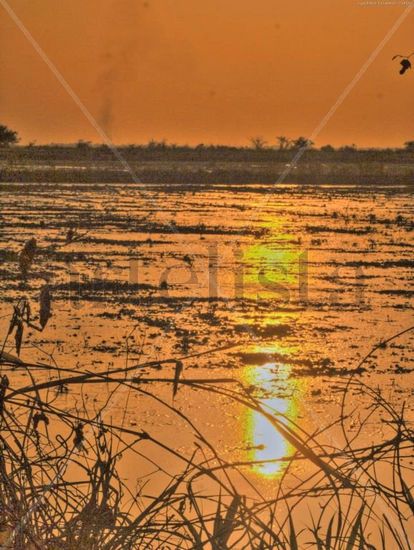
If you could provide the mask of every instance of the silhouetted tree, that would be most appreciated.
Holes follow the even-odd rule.
[[[251,143],[253,148],[257,150],[263,150],[266,146],[267,142],[261,137],[252,137],[250,140]]]
[[[82,150],[88,149],[91,147],[91,143],[90,141],[86,141],[81,139],[76,143],[76,147],[79,149],[84,149]]]
[[[159,141],[157,141],[153,139],[152,139],[148,142],[147,147],[147,149],[154,150],[164,150],[168,147],[166,139],[163,139]]]
[[[311,148],[312,147],[314,143],[310,140],[302,136],[301,136],[292,141],[292,148],[295,149]]]
[[[17,132],[12,130],[6,126],[4,125],[0,125],[0,146],[7,146],[12,145],[17,143],[20,139]]]
[[[414,141],[408,141],[404,143],[405,149],[410,152],[414,152]]]
[[[286,150],[290,148],[291,144],[291,140],[285,136],[279,136],[275,139],[277,139],[279,150]]]
[[[321,147],[320,150],[324,152],[334,152],[335,150],[335,148],[329,144],[328,144]]]
[[[341,152],[350,153],[358,151],[357,150],[357,146],[354,144],[350,144],[352,145],[347,145],[343,146],[338,149]]]

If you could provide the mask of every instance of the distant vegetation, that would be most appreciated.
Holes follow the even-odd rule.
[[[165,140],[158,141],[152,140],[145,144],[130,144],[113,146],[127,159],[146,160],[228,160],[239,161],[276,160],[287,161],[292,160],[292,154],[300,150],[304,150],[304,155],[312,159],[328,159],[332,156],[341,161],[360,159],[373,160],[388,160],[399,161],[403,159],[413,161],[414,141],[408,141],[401,148],[359,148],[354,144],[344,145],[336,148],[329,144],[316,148],[313,142],[302,136],[295,139],[290,139],[279,135],[274,144],[270,144],[260,137],[251,138],[248,146],[238,146],[200,143],[194,146],[170,143]],[[54,143],[38,145],[33,142],[27,145],[16,145],[18,141],[17,134],[0,125],[0,160],[25,158],[40,159],[52,158],[57,160],[62,159],[114,159],[114,152],[111,147],[105,144],[94,144],[90,141],[80,140],[73,144],[60,144]],[[11,132],[15,137],[15,141],[7,141],[7,137],[2,139],[2,128],[5,128],[5,137]]]
[[[247,146],[238,146],[200,143],[194,146],[184,144],[169,143],[166,139],[158,140],[151,139],[147,144],[136,144],[114,145],[114,147],[127,157],[145,160],[160,159],[193,160],[218,159],[222,158],[226,160],[254,160],[262,158],[269,159],[284,160],[292,157],[288,154],[302,149],[313,158],[322,158],[329,154],[334,154],[343,161],[348,154],[358,155],[359,158],[406,158],[411,160],[411,155],[405,154],[414,152],[414,140],[405,142],[404,147],[398,148],[365,148],[359,149],[355,144],[345,145],[336,148],[329,144],[316,148],[313,141],[303,136],[292,138],[282,135],[276,137],[274,143],[270,143],[260,136],[251,137]],[[39,145],[32,141],[28,145],[16,146],[20,139],[17,132],[0,123],[0,160],[16,156],[16,158],[30,156],[34,159],[39,158],[43,159],[51,155],[54,159],[83,157],[100,159],[113,156],[113,149],[107,144],[97,144],[81,139],[72,144],[64,144],[54,143]]]
[[[283,181],[294,183],[339,183],[378,184],[413,183],[413,163],[414,141],[407,141],[402,148],[369,148],[359,149],[354,143],[336,148],[329,144],[316,148],[313,142],[302,136],[293,139],[283,135],[275,137],[274,143],[269,143],[261,136],[251,137],[248,145],[239,147],[228,145],[200,144],[193,146],[170,143],[165,140],[151,140],[146,144],[132,144],[116,146],[116,150],[105,144],[96,144],[83,140],[73,144],[17,145],[18,137],[16,132],[0,126],[0,181],[9,182],[41,181],[48,182],[133,182],[198,184],[223,183],[273,183]],[[300,161],[296,165],[295,154],[301,153]],[[1,128],[5,138],[1,141]]]
[[[6,126],[0,124],[0,146],[8,146],[13,145],[18,143],[19,139],[17,132],[10,129]]]

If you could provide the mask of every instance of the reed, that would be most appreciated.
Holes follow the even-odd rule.
[[[19,354],[28,328],[44,331],[53,312],[53,300],[47,285],[41,289],[38,304],[31,304],[24,296],[12,307],[8,330],[3,339],[0,357],[0,547],[7,549],[84,550],[158,549],[254,549],[383,550],[412,548],[414,506],[413,467],[414,434],[403,402],[397,411],[380,391],[364,384],[358,376],[364,364],[389,344],[414,328],[410,327],[374,347],[358,365],[352,377],[342,384],[341,413],[329,426],[311,434],[286,416],[270,409],[235,378],[191,378],[185,374],[188,363],[201,355],[213,355],[224,349],[210,349],[192,356],[183,348],[181,356],[104,369],[59,366],[52,357],[45,363],[23,361]],[[271,495],[263,495],[246,471],[257,463],[248,460],[232,462],[224,458],[192,419],[174,404],[177,392],[203,392],[206,397],[219,396],[263,416],[294,450],[291,456],[274,459],[283,461],[284,475],[276,482]],[[135,395],[149,399],[189,427],[196,441],[187,454],[180,452],[161,437],[125,423],[129,400]],[[123,460],[139,465],[152,464],[153,474],[143,473],[135,490],[123,478],[121,465]],[[99,386],[108,397],[99,409],[87,403],[86,390]],[[124,408],[120,422],[113,422],[107,412],[110,402],[118,398]],[[27,282],[37,249],[27,245],[23,251],[26,257],[31,250],[29,264],[21,272],[23,283]],[[354,397],[360,393],[369,397],[369,406],[361,410],[356,409]],[[177,465],[176,472],[170,473],[164,460],[154,460],[161,453]],[[385,426],[381,437],[373,437],[369,429],[372,424]],[[170,386],[170,400],[159,388]]]
[[[173,364],[176,375],[161,380],[171,386],[171,394],[192,389],[230,398],[266,417],[297,451],[285,459],[285,473],[271,499],[253,491],[254,496],[241,493],[235,480],[249,463],[230,463],[223,459],[190,418],[161,398],[157,391],[160,381],[149,375],[131,376],[143,368],[151,371],[149,363],[98,372],[90,370],[63,369],[54,364],[29,364],[19,359],[18,368],[27,371],[31,383],[16,387],[9,369],[16,369],[16,362],[7,355],[2,358],[2,376],[0,386],[0,511],[1,543],[3,548],[32,549],[210,548],[217,550],[245,548],[270,549],[318,548],[322,549],[383,548],[410,549],[410,523],[413,519],[414,499],[411,485],[414,434],[406,417],[404,405],[398,412],[386,401],[379,390],[373,390],[354,377],[343,386],[342,415],[331,425],[342,430],[342,448],[326,443],[326,433],[309,434],[282,415],[275,415],[239,383],[233,379],[212,380],[182,378],[188,357],[172,358],[152,364],[166,369]],[[151,398],[187,422],[197,435],[197,444],[189,456],[182,455],[163,441],[143,431],[105,420],[104,407],[92,413],[85,404],[77,411],[69,410],[59,397],[61,391],[71,392],[75,387],[82,392],[91,384],[102,384],[112,397],[121,391],[134,392]],[[141,450],[144,441],[146,460],[152,460],[152,449],[161,449],[182,464],[181,473],[167,476],[162,464],[156,464],[157,474],[165,480],[164,487],[156,493],[146,493],[144,479],[135,493],[124,482],[117,467],[122,457],[128,454],[131,461]],[[387,428],[387,437],[378,443],[366,444],[365,429],[374,416],[381,417]],[[371,403],[363,419],[348,412],[347,398],[362,391],[370,396]],[[36,323],[27,314],[28,304],[20,303],[13,309],[10,326],[15,330],[19,323]],[[288,472],[300,461],[308,463],[307,473],[287,487]],[[357,420],[359,428],[351,433],[349,425]],[[47,371],[47,380],[38,381],[37,377]],[[303,517],[303,509],[308,510],[308,518]]]

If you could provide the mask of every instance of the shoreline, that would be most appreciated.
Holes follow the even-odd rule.
[[[131,171],[104,167],[63,167],[13,167],[0,167],[0,183],[103,183],[183,185],[190,186],[220,184],[233,185],[288,184],[311,185],[351,185],[372,187],[376,185],[391,186],[399,185],[414,186],[414,170],[409,172],[402,170],[400,174],[395,170],[380,169],[366,166],[338,164],[334,166],[300,165],[294,168],[279,182],[284,173],[280,168],[271,166],[255,167],[243,166],[223,168],[196,167],[192,166],[172,167],[165,163],[160,163],[154,168],[131,166]]]

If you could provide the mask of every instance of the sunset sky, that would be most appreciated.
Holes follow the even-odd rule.
[[[367,5],[355,0],[7,0],[9,4],[85,105],[115,143],[145,142],[152,138],[190,144],[211,143],[247,144],[251,136],[262,136],[273,144],[277,135],[297,136],[310,134],[405,9],[404,2],[389,5],[383,0]],[[102,140],[0,4],[0,121],[19,131],[23,142],[73,142],[80,138],[98,142]],[[316,144],[331,143],[335,145],[355,143],[360,146],[395,146],[414,138],[414,69],[403,77],[398,74],[399,65],[390,58],[396,53],[408,54],[414,50],[414,14],[413,10],[321,133]]]

